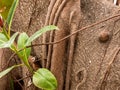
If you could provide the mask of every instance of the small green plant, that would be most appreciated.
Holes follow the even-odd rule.
[[[25,65],[30,71],[31,72],[33,73],[33,78],[32,76],[33,83],[35,86],[44,90],[55,90],[57,86],[57,82],[56,79],[52,73],[48,70],[44,68],[41,68],[36,71],[34,71],[32,67],[29,64],[28,59],[30,55],[31,51],[31,47],[27,48],[27,46],[30,46],[32,41],[34,40],[44,33],[50,30],[57,30],[58,28],[56,26],[52,25],[46,26],[43,28],[34,33],[33,35],[29,37],[25,32],[21,33],[18,32],[14,33],[11,37],[10,35],[11,25],[14,13],[16,8],[19,1],[19,0],[1,0],[0,3],[0,12],[1,10],[0,23],[1,28],[0,35],[0,48],[9,48],[16,53],[21,60],[22,60],[23,64],[17,65],[12,66],[5,70],[1,72],[0,73],[0,78],[1,78],[8,73],[13,69],[22,65]],[[18,39],[16,43],[15,40],[18,35]],[[1,8],[1,5],[5,5],[3,6]],[[5,26],[9,25],[8,26],[8,27]],[[11,1],[11,3],[9,2]],[[3,9],[5,10],[2,10]]]

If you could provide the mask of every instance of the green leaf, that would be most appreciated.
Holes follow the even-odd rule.
[[[56,90],[57,86],[57,81],[54,75],[48,70],[44,68],[40,69],[39,69],[34,73],[33,78],[33,82],[36,87],[46,90]]]
[[[0,48],[6,48],[11,47],[11,46],[13,43],[15,39],[18,34],[18,32],[16,32],[7,42],[7,39],[3,33],[3,35],[1,34],[3,37],[3,39],[0,35]]]
[[[28,36],[25,32],[22,33],[19,35],[17,44],[17,46],[18,44],[17,49],[22,51],[18,52],[18,53],[20,57],[23,61],[26,66],[30,67],[28,62],[28,58],[30,54],[31,50],[31,48],[26,48],[26,47],[26,43],[29,37]],[[31,45],[31,43],[28,43],[27,45]],[[22,49],[24,50],[21,50]]]
[[[15,11],[15,10],[18,4],[19,0],[14,0],[12,5],[9,11],[7,19],[7,22],[9,26],[10,29],[12,21]],[[8,2],[9,2],[9,1],[8,0]]]
[[[8,41],[7,37],[2,33],[0,33],[0,45]]]
[[[4,20],[6,20],[8,15],[9,10],[13,2],[13,0],[0,0],[0,11],[2,12],[0,12]]]
[[[24,32],[20,34],[18,38],[18,43],[17,41],[18,47],[17,46],[18,50],[20,50],[26,47],[26,44],[27,41],[29,37],[28,36],[25,32]],[[28,43],[27,45],[31,45],[31,43]],[[21,50],[21,52],[22,52],[22,51]],[[28,56],[29,56],[29,55],[28,54]]]
[[[17,67],[21,66],[21,63],[20,65],[16,65],[12,66],[1,72],[0,73],[0,78],[1,78],[11,71],[13,69]]]
[[[46,32],[52,30],[58,30],[58,27],[57,27],[53,25],[48,25],[50,26],[46,26],[36,32],[29,38],[27,43],[30,43],[41,35]]]

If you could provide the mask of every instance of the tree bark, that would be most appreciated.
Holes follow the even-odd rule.
[[[58,87],[57,90],[119,90],[120,88],[120,70],[119,72],[120,64],[119,66],[120,60],[120,24],[120,17],[116,17],[89,28],[82,30],[78,33],[77,34],[70,37],[65,40],[51,46],[50,45],[45,47],[45,48],[47,52],[44,52],[43,46],[32,47],[32,51],[31,55],[37,57],[40,62],[41,65],[50,69],[57,79],[58,83]],[[47,14],[48,14],[52,0],[20,0],[19,4],[16,11],[13,22],[12,27],[13,30],[21,32],[25,32],[31,35],[36,31],[45,25],[52,24],[54,24],[58,26],[60,30],[58,31],[48,33],[45,35],[49,35],[45,38],[46,42],[50,42],[49,38],[50,34],[54,36],[50,36],[53,37],[52,41],[56,42],[70,34],[74,33],[76,31],[81,29],[86,26],[90,25],[99,21],[107,18],[116,14],[120,14],[119,12],[120,8],[118,5],[114,5],[110,0],[56,0],[53,7],[51,11],[50,17],[48,21],[45,20]],[[33,86],[29,86],[29,88],[27,87],[30,80],[30,78],[29,78],[25,80],[24,81],[25,90],[36,90],[38,89]],[[44,39],[43,40],[44,36],[39,38],[31,44],[35,44],[42,43]],[[26,77],[27,71],[25,68],[21,68],[23,77]],[[5,85],[6,85],[7,81],[3,82],[5,83],[0,83],[0,86]],[[46,58],[43,57],[44,53],[46,56]],[[5,58],[4,64],[6,62],[7,62]],[[2,90],[8,90],[4,88],[3,88]],[[55,21],[57,23],[54,23],[54,19]],[[49,24],[44,24],[47,22]],[[51,56],[48,58],[49,54]],[[60,9],[58,13],[57,11]],[[10,56],[6,57],[9,58]],[[62,5],[63,2],[63,7]],[[57,9],[54,8],[56,7]],[[56,17],[57,19],[54,18]]]
[[[120,52],[116,50],[120,47],[120,35],[119,31],[120,25],[119,27],[120,21],[119,23],[119,18],[114,18],[116,19],[113,19],[95,26],[87,29],[83,31],[79,32],[78,36],[77,37],[76,45],[72,67],[71,80],[71,85],[70,90],[75,90],[73,89],[80,90],[119,90],[119,85],[118,80],[119,82],[119,76],[120,72],[118,71],[119,65],[119,57],[120,53],[115,54],[117,53],[114,52]],[[117,7],[114,5],[108,2],[103,0],[99,1],[92,0],[86,1],[87,0],[82,0],[81,2],[82,20],[81,18],[80,28],[85,27],[83,26],[89,25],[98,21],[119,13],[119,7]],[[104,42],[104,43],[99,41],[100,33],[104,31],[106,31],[110,33],[109,35],[110,37],[108,41]],[[114,56],[114,62],[110,63],[113,59]]]

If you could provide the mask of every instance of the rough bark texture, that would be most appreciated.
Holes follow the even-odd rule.
[[[111,66],[108,64],[111,62],[115,52],[116,52],[116,47],[117,49],[120,45],[120,32],[119,34],[120,28],[120,23],[119,18],[117,18],[103,23],[93,27],[80,32],[79,33],[77,37],[76,45],[72,67],[72,69],[71,90],[77,89],[75,90],[119,90],[119,79],[120,73],[118,69],[120,68],[119,65],[119,58],[118,58],[120,54],[116,55],[115,58],[115,62],[113,62]],[[87,0],[83,0],[81,1],[82,19],[80,25],[80,27],[84,27],[85,26],[93,23],[117,13],[119,8],[108,2],[103,0],[104,1],[97,1],[93,0],[85,1]],[[107,42],[103,43],[102,44],[99,40],[99,34],[103,31],[108,31],[110,34],[110,38]],[[106,72],[109,73],[105,81],[103,80]],[[108,68],[109,66],[111,70],[107,72]]]
[[[4,55],[3,57],[4,54],[4,51],[6,50],[0,49],[0,71],[2,71],[4,66],[7,61]],[[6,76],[2,78],[1,77],[0,82],[3,82],[1,83],[0,84],[1,90],[9,90],[6,88],[10,87],[5,85],[8,83],[9,83],[9,81],[8,76]]]
[[[56,77],[58,81],[58,89],[56,90],[119,90],[120,88],[120,69],[119,71],[120,65],[120,54],[119,50],[120,46],[120,18],[119,17],[113,19],[106,22],[104,22],[95,26],[79,32],[78,34],[73,36],[66,40],[54,45],[50,54],[51,55],[50,60],[50,66],[48,65],[50,69]],[[60,29],[61,30],[55,32],[53,41],[57,41],[66,36],[81,28],[96,22],[102,19],[104,19],[115,14],[119,14],[119,12],[120,8],[112,3],[112,0],[56,0],[57,7],[58,9],[62,3],[62,2],[67,1],[66,2],[59,13],[58,19],[56,24]],[[45,25],[45,20],[48,8],[51,0],[20,0],[17,10],[14,17],[13,24],[12,28],[16,31],[22,32],[26,32],[30,35],[31,35],[37,30]],[[32,51],[31,55],[37,57],[40,61],[40,64],[42,64],[41,62],[43,62],[44,58],[42,58],[43,53],[47,53],[42,51],[42,46],[37,46],[39,47],[33,47],[33,51]],[[100,33],[106,31],[109,33],[109,40],[105,42],[104,43],[99,41],[100,35]],[[27,90],[36,90],[38,89],[33,86],[28,85],[31,79],[29,78],[24,80],[24,85],[29,87],[26,87],[23,89]],[[29,74],[29,73],[26,68],[21,68],[19,72],[21,72],[24,78],[25,77]],[[8,77],[6,75],[6,77],[2,79],[5,83],[0,83],[1,90],[8,90],[4,87],[8,82],[4,80]],[[42,42],[42,37],[41,37],[36,40],[33,44],[37,44]],[[7,57],[2,57],[4,58],[4,62],[2,63],[5,63],[10,56],[9,57],[9,53]],[[16,77],[17,77],[21,78],[20,73],[17,73],[18,76],[14,75]],[[50,45],[47,50],[49,51],[51,47]],[[49,38],[47,36],[48,40],[45,42],[49,42]],[[3,50],[0,50],[1,54]],[[61,4],[57,4],[58,2],[61,3]],[[53,13],[54,11],[56,9],[53,9]],[[1,71],[3,69],[1,68],[0,68]],[[3,59],[0,60],[1,61],[3,61]],[[49,33],[46,34],[49,35]]]

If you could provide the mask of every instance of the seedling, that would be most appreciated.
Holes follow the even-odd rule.
[[[5,70],[1,72],[0,73],[0,78],[1,78],[8,73],[13,69],[22,65],[25,65],[29,70],[29,71],[33,73],[33,78],[32,76],[33,83],[35,86],[44,90],[55,90],[57,86],[57,82],[55,76],[48,70],[44,68],[41,68],[36,71],[34,71],[32,67],[30,65],[28,61],[28,59],[30,55],[31,51],[31,47],[27,48],[27,46],[30,46],[32,41],[34,40],[44,33],[51,30],[58,30],[58,28],[56,26],[52,25],[46,26],[36,32],[31,36],[30,37],[26,34],[28,33],[23,32],[23,33],[18,32],[14,33],[11,37],[10,31],[11,33],[11,25],[14,13],[19,1],[20,0],[13,0],[10,7],[8,8],[7,4],[6,3],[10,1],[8,0],[1,0],[0,3],[7,5],[5,6],[7,10],[7,11],[5,10],[2,12],[0,12],[1,13],[0,20],[0,25],[1,29],[0,34],[0,48],[9,48],[17,54],[20,59],[21,61],[22,59],[23,64],[17,65],[12,66]],[[18,38],[16,43],[15,40],[18,35]],[[10,12],[7,12],[8,10]],[[7,25],[8,27],[5,26]],[[5,13],[3,12],[5,11]]]

